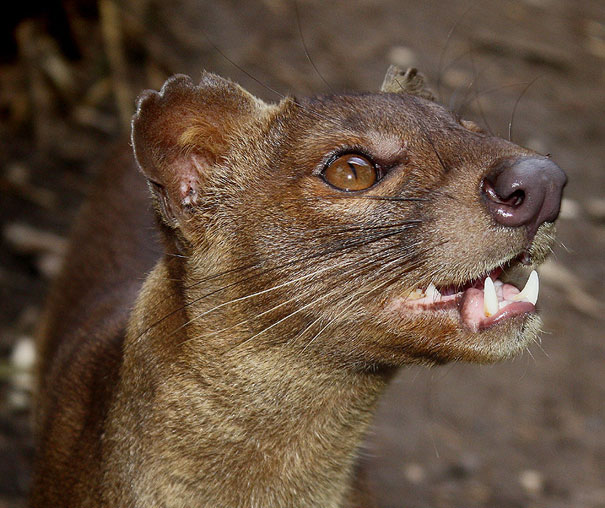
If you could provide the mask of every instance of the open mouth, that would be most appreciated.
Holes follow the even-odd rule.
[[[483,330],[512,317],[535,312],[535,306],[539,291],[539,279],[536,270],[532,271],[523,289],[519,290],[516,286],[510,283],[505,283],[499,279],[503,272],[503,268],[499,266],[483,277],[472,280],[461,286],[446,286],[438,287],[431,283],[424,289],[417,288],[408,292],[401,303],[401,308],[406,312],[419,312],[449,310],[457,310],[463,325],[472,331]]]

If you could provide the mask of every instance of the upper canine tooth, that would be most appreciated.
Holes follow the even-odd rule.
[[[524,287],[521,292],[513,297],[514,301],[525,300],[535,305],[537,301],[539,292],[539,280],[538,273],[533,269]]]
[[[437,289],[433,283],[430,283],[425,291],[425,293],[426,297],[431,298],[435,300],[439,299],[441,296],[440,292]]]
[[[499,309],[498,303],[498,299],[496,293],[494,284],[491,278],[489,276],[485,279],[484,286],[484,313],[487,318],[497,313]]]

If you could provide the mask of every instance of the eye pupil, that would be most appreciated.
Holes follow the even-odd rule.
[[[364,190],[370,187],[376,183],[378,177],[376,168],[369,160],[362,156],[354,154],[346,154],[337,158],[326,167],[323,173],[324,179],[331,185],[343,191],[353,191]]]

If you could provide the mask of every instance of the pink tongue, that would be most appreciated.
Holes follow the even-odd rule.
[[[514,302],[509,304],[490,317],[486,317],[484,313],[484,292],[480,289],[474,288],[470,288],[465,291],[459,306],[460,313],[463,324],[473,331],[476,331],[487,328],[495,324],[501,320],[517,315],[534,312],[536,307],[528,302]],[[508,299],[519,291],[513,286],[504,283],[503,290],[504,297]],[[503,299],[499,298],[500,302]]]

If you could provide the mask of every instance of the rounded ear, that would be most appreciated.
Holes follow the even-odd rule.
[[[425,76],[414,68],[403,69],[395,65],[391,65],[388,69],[380,89],[381,92],[394,93],[405,93],[421,97],[433,101],[435,100],[434,94],[426,83]]]
[[[176,75],[167,80],[160,92],[148,90],[142,93],[138,100],[136,112],[132,120],[132,143],[137,163],[149,181],[158,208],[165,222],[173,228],[181,228],[200,198],[205,183],[216,164],[228,153],[234,135],[260,116],[266,105],[232,82],[205,71],[199,84],[195,86],[188,76]]]

